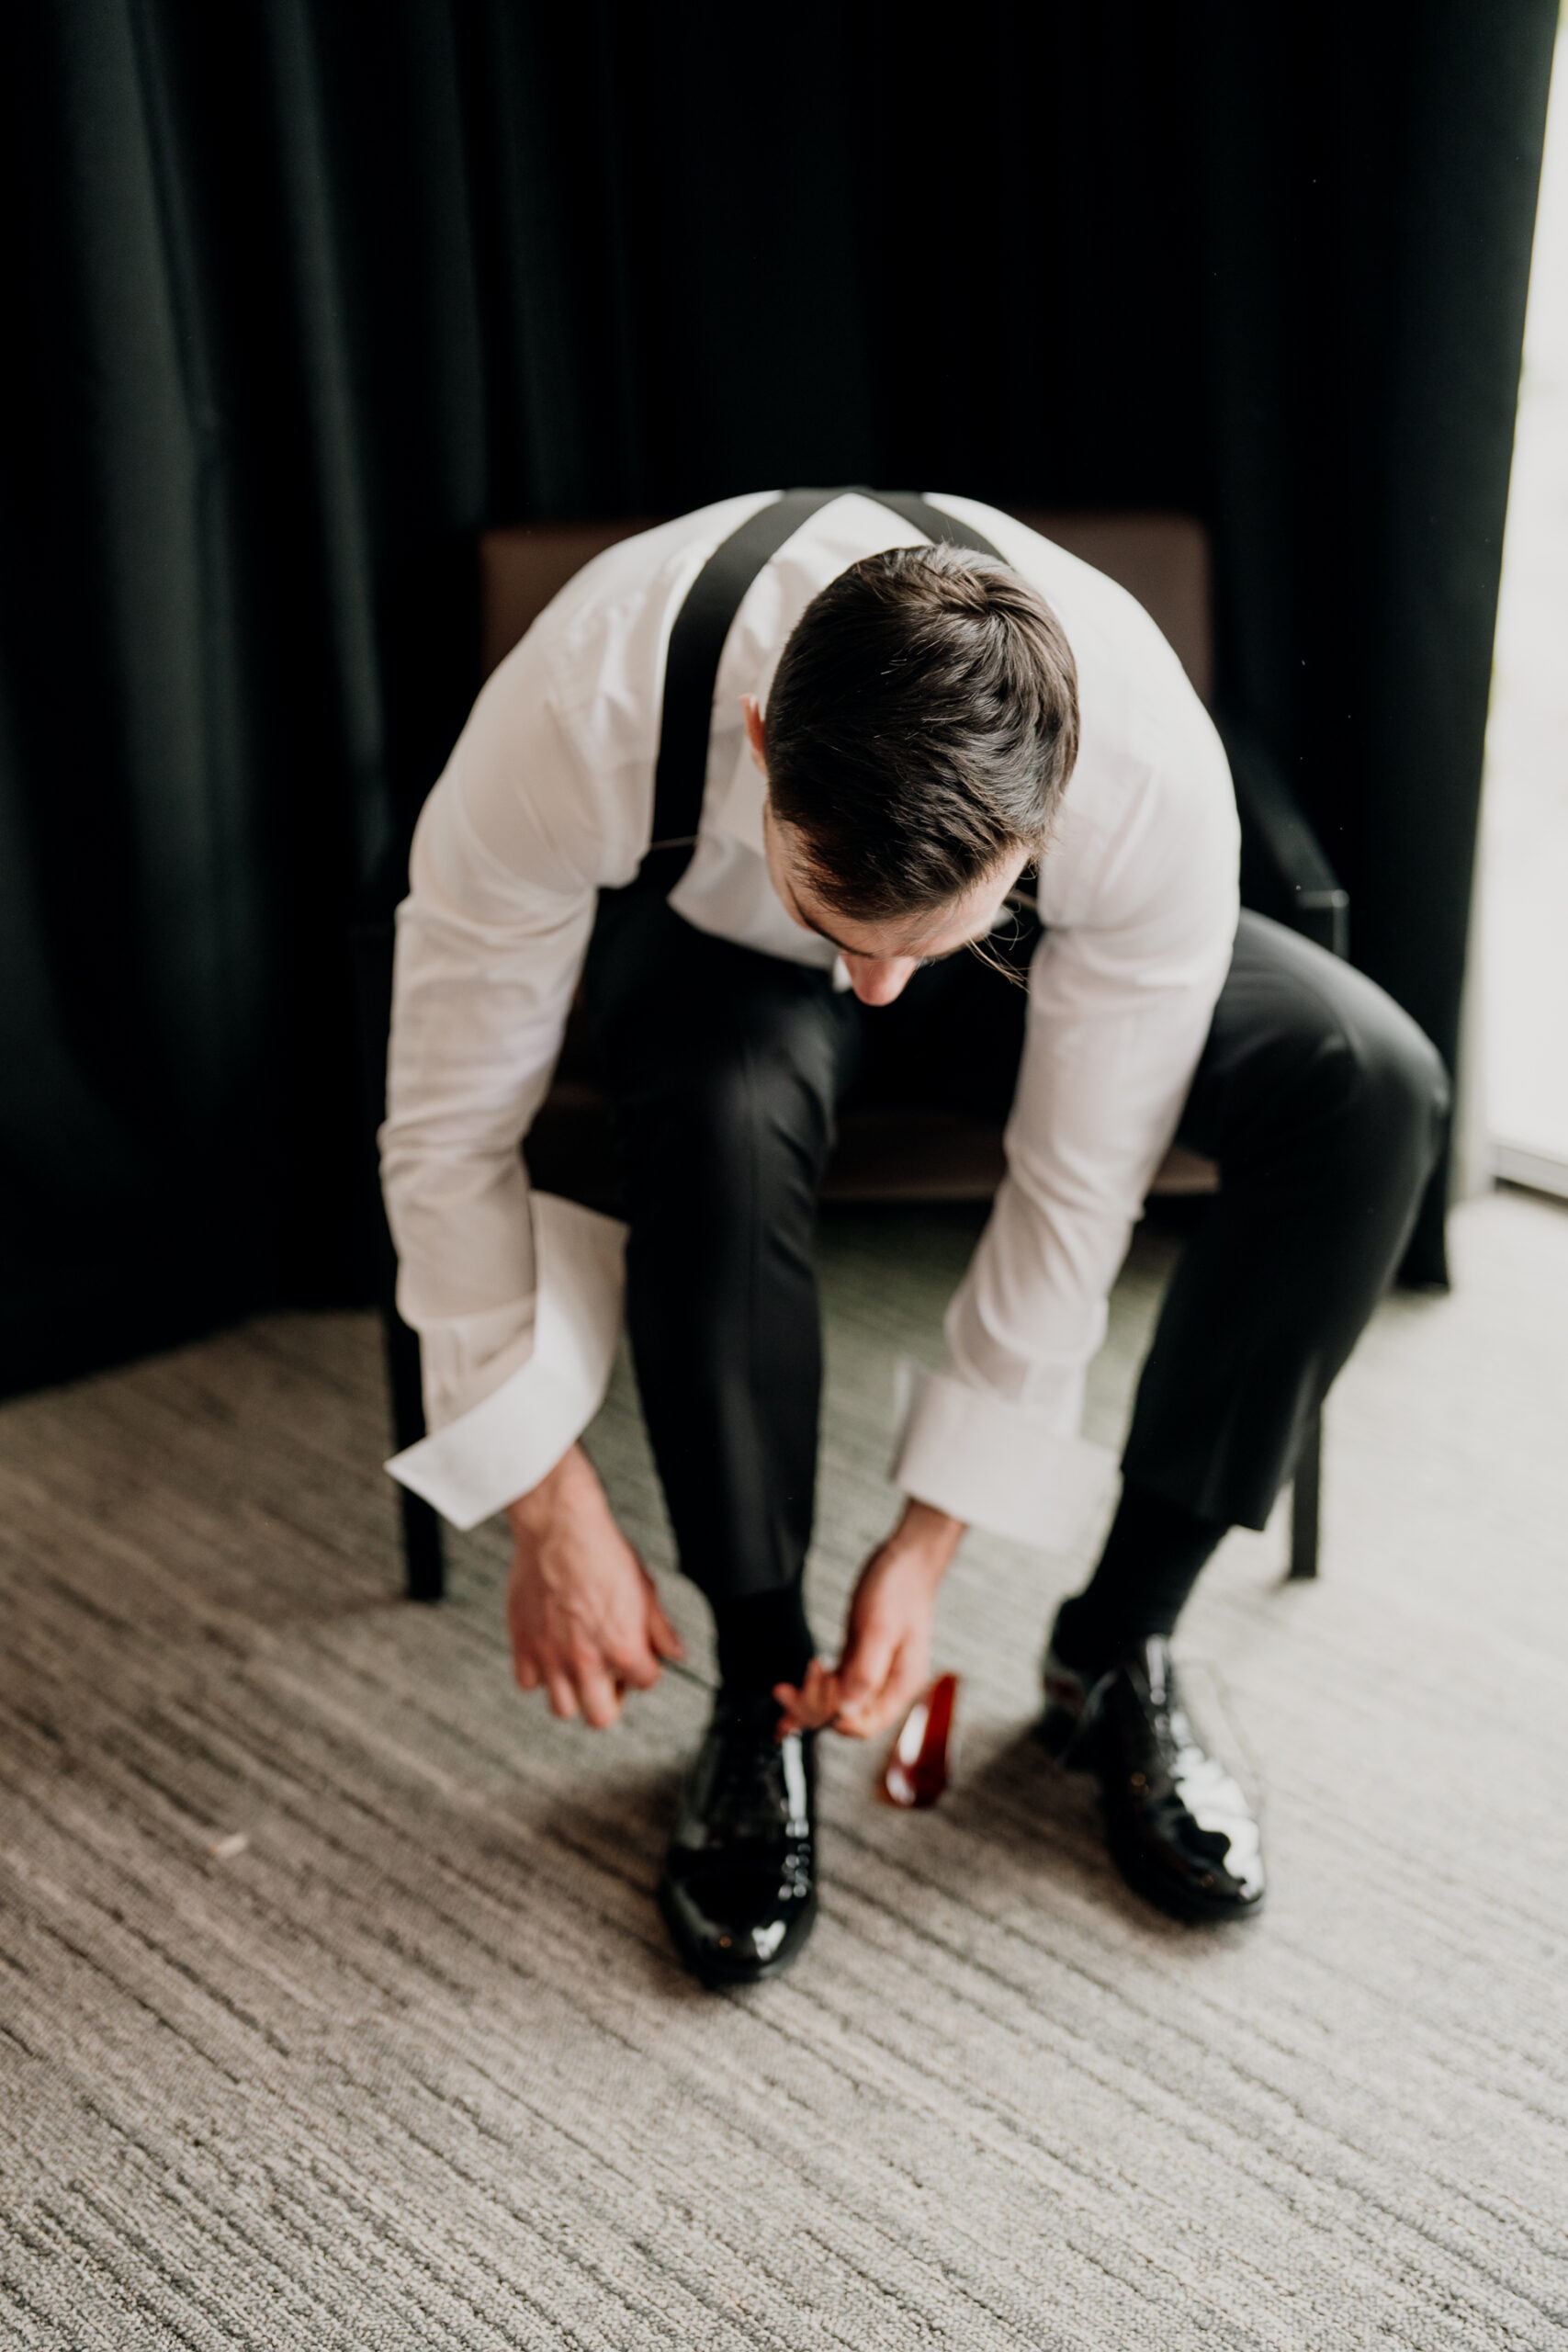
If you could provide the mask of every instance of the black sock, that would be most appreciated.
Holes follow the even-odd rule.
[[[721,1686],[734,1693],[769,1691],[780,1681],[798,1686],[816,1650],[804,1607],[802,1580],[798,1577],[789,1586],[756,1596],[710,1600],[716,1629]]]
[[[1119,1506],[1093,1577],[1084,1591],[1062,1604],[1052,1637],[1058,1657],[1077,1672],[1095,1677],[1153,1634],[1169,1635],[1199,1574],[1226,1532],[1226,1522],[1209,1520],[1131,1484],[1124,1484]]]

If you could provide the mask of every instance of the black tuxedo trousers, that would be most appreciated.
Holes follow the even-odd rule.
[[[1022,973],[1039,933],[1014,942],[1010,980],[968,953],[919,971],[894,1006],[870,1010],[812,970],[698,933],[650,889],[604,896],[584,971],[589,1016],[616,1115],[628,1239],[627,1319],[644,1412],[684,1570],[716,1601],[774,1591],[799,1575],[811,1534],[822,1363],[813,1248],[817,1197],[843,1100],[938,1102],[1001,1117],[1010,1102],[1025,1027]],[[1122,1465],[1129,1480],[1210,1520],[1261,1527],[1292,1465],[1300,1436],[1397,1268],[1440,1142],[1449,1093],[1439,1057],[1409,1018],[1368,978],[1284,927],[1244,911],[1228,973],[1178,1130],[1179,1140],[1219,1163],[1222,1185],[1185,1243],[1143,1372]]]

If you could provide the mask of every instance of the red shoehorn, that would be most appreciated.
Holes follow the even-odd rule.
[[[955,1702],[960,1677],[951,1672],[940,1676],[910,1708],[886,1761],[879,1788],[885,1801],[904,1809],[933,1807],[948,1786]]]

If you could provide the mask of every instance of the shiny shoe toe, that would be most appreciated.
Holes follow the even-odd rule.
[[[687,1781],[659,1890],[659,1905],[678,1952],[687,1967],[707,1985],[751,1984],[776,1976],[793,1962],[808,1938],[817,1910],[814,1747],[810,1734],[776,1738],[777,1708],[771,1697],[719,1693],[705,1741]]]

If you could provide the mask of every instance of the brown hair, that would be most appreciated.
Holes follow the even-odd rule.
[[[1039,854],[1077,756],[1078,728],[1076,663],[1061,628],[1045,602],[1021,576],[997,560],[944,544],[886,551],[858,560],[813,598],[786,642],[768,699],[764,726],[768,780],[775,815],[801,833],[817,891],[837,911],[873,921],[950,903],[1021,846]]]

